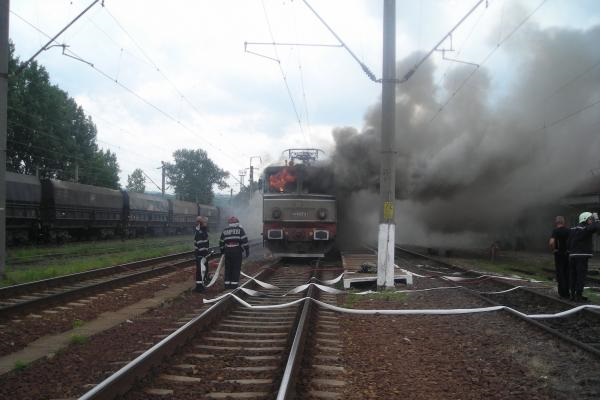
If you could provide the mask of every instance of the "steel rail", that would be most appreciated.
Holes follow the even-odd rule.
[[[229,309],[240,304],[231,296],[227,296],[178,329],[145,352],[100,383],[79,398],[79,400],[88,400],[113,399],[128,392],[136,381],[146,376],[155,367],[162,363],[165,358],[170,356],[193,338],[200,332],[224,316]],[[266,275],[272,273],[271,268],[265,268],[253,277],[259,279],[264,279]],[[243,286],[254,286],[254,280],[250,279]],[[244,296],[243,292],[238,291],[234,294],[240,297]]]
[[[540,322],[520,314],[510,309],[506,309],[510,314],[535,326],[586,351],[594,354],[598,357],[600,357],[600,350],[565,334]],[[431,257],[396,246],[396,250],[435,262],[466,273],[473,273],[472,271],[435,259]],[[487,297],[468,288],[462,288],[462,289],[487,303],[497,306],[501,306],[502,305]],[[521,288],[535,295],[544,297],[556,303],[560,303],[569,306],[573,305],[569,302],[556,298],[525,288]],[[507,286],[511,286],[503,282],[492,278],[488,278],[496,283]],[[458,285],[454,282],[449,283],[453,285]],[[593,312],[592,314],[597,314],[597,312]]]
[[[102,281],[56,293],[0,307],[0,311],[5,315],[9,313],[25,312],[38,308],[42,305],[46,307],[65,302],[72,299],[81,297],[85,294],[89,295],[103,291],[116,286],[122,286],[129,283],[141,281],[150,277],[162,275],[175,269],[192,265],[193,260],[187,260],[176,263],[117,277],[113,279]]]
[[[190,250],[189,252],[179,253],[143,260],[81,272],[47,279],[0,288],[0,300],[9,298],[38,291],[42,291],[66,285],[100,277],[108,276],[118,272],[141,268],[161,262],[169,261],[184,257],[193,254]]]
[[[447,267],[467,274],[471,274],[480,276],[479,272],[472,271],[449,263],[439,259],[415,252],[411,250],[405,249],[399,246],[395,246],[399,251],[432,261]],[[560,303],[571,308],[572,302],[559,298],[554,297],[547,294],[538,292],[528,288],[524,287],[520,288],[520,289],[535,295],[543,297],[556,303]],[[513,286],[503,281],[499,278],[495,278],[489,275],[489,280],[500,285],[507,287]],[[594,314],[599,314],[599,312],[595,310],[589,310],[585,310]]]
[[[127,271],[146,267],[150,265],[173,260],[192,255],[193,251],[178,253],[122,264],[85,271],[46,279],[42,280],[4,287],[0,288],[0,301],[22,295],[29,295],[35,292],[43,291],[60,287],[66,285],[111,275],[123,271]],[[256,247],[262,245],[262,240],[257,240],[250,243],[250,247]],[[219,247],[213,247],[209,249],[215,252],[219,252]]]
[[[305,301],[301,309],[300,315],[285,368],[276,399],[279,400],[295,399],[294,389],[296,381],[299,375],[300,368],[306,342],[306,333],[309,331],[313,304],[312,298],[318,299],[319,295],[319,289],[312,284],[308,289]],[[317,278],[319,259],[314,270],[313,277]]]
[[[594,354],[598,357],[600,357],[600,350],[563,333],[540,322],[522,315],[511,309],[507,308],[502,310],[508,312],[512,315],[533,325],[574,345],[584,350]],[[497,306],[501,306],[501,304],[470,289],[464,288],[467,292],[492,305]]]

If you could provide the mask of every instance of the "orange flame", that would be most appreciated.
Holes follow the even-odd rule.
[[[270,187],[280,192],[284,192],[285,186],[289,183],[296,182],[296,176],[292,175],[288,169],[289,168],[285,168],[278,172],[279,173],[274,174],[269,177]]]

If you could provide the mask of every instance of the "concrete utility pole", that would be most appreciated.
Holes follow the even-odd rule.
[[[249,176],[249,180],[250,184],[249,185],[249,197],[251,201],[251,199],[253,195],[253,172],[254,168],[251,164],[251,160],[250,159]]]
[[[165,192],[165,182],[166,178],[165,171],[165,164],[162,160],[162,167],[161,165],[162,175],[162,183],[161,187],[162,195],[164,198]]]
[[[247,172],[247,170],[245,169],[241,170],[239,170],[240,184],[240,190],[238,191],[242,192],[244,187],[244,177],[246,176]]]
[[[7,102],[8,80],[8,64],[9,50],[8,46],[9,30],[9,0],[0,0],[0,278],[5,277],[6,255],[6,161],[7,139]]]
[[[260,156],[251,156],[250,159],[249,174],[250,174],[249,178],[250,182],[249,189],[250,187],[250,192],[249,196],[250,200],[252,199],[254,190],[253,187],[253,172],[255,168],[253,167],[252,162],[253,159],[259,159],[261,165],[262,161],[262,160]]]
[[[395,153],[394,149],[395,133],[395,105],[396,75],[396,65],[395,61],[396,55],[395,35],[396,27],[395,13],[396,9],[395,0],[384,0],[383,53],[382,97],[381,144],[381,167],[380,176],[381,214],[378,237],[377,288],[382,289],[394,287],[394,257],[395,235],[394,205],[395,201]]]

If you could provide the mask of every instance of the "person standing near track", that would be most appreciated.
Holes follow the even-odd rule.
[[[204,281],[207,274],[207,267],[205,258],[208,254],[209,250],[209,242],[207,230],[207,217],[197,216],[196,221],[197,224],[195,230],[194,242],[196,262],[195,280],[196,284],[194,291],[199,292],[204,292]]]
[[[584,212],[579,215],[579,224],[571,228],[567,242],[567,246],[569,257],[570,283],[570,296],[571,300],[579,302],[584,302],[588,300],[587,298],[582,296],[583,290],[588,268],[588,261],[593,255],[593,235],[600,231],[600,223],[597,213]]]
[[[239,283],[242,258],[242,252],[245,252],[245,258],[249,257],[249,247],[247,235],[236,217],[233,216],[228,219],[228,225],[221,233],[219,244],[221,253],[225,256],[225,289],[233,289],[238,287]]]
[[[570,276],[569,265],[569,258],[567,252],[567,238],[568,240],[570,230],[565,225],[565,220],[563,216],[556,216],[555,221],[555,227],[552,232],[549,242],[549,246],[554,255],[555,270],[558,293],[560,297],[568,299],[570,295],[569,274]]]

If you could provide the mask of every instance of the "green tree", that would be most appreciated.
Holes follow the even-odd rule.
[[[106,187],[116,189],[120,189],[119,176],[120,171],[116,155],[108,150],[105,151],[100,149],[95,152],[92,158],[82,170],[83,172],[80,176],[79,182],[92,185]]]
[[[181,149],[175,151],[173,155],[175,163],[166,165],[166,171],[168,183],[175,191],[177,197],[183,200],[211,204],[213,197],[213,186],[216,185],[220,190],[228,187],[225,181],[229,173],[220,169],[212,160],[208,158],[207,153],[201,149],[195,150]]]
[[[128,181],[126,189],[133,192],[145,193],[145,178],[143,172],[140,168],[136,168],[132,174],[128,175]]]
[[[7,123],[7,170],[29,174],[39,172],[41,176],[65,180],[74,180],[78,165],[79,182],[118,188],[118,164],[113,153],[99,149],[96,143],[97,129],[91,118],[85,115],[83,110],[66,92],[51,84],[48,72],[34,61],[27,65],[18,75],[14,74],[22,63],[14,54],[14,45],[9,43],[9,66]]]

